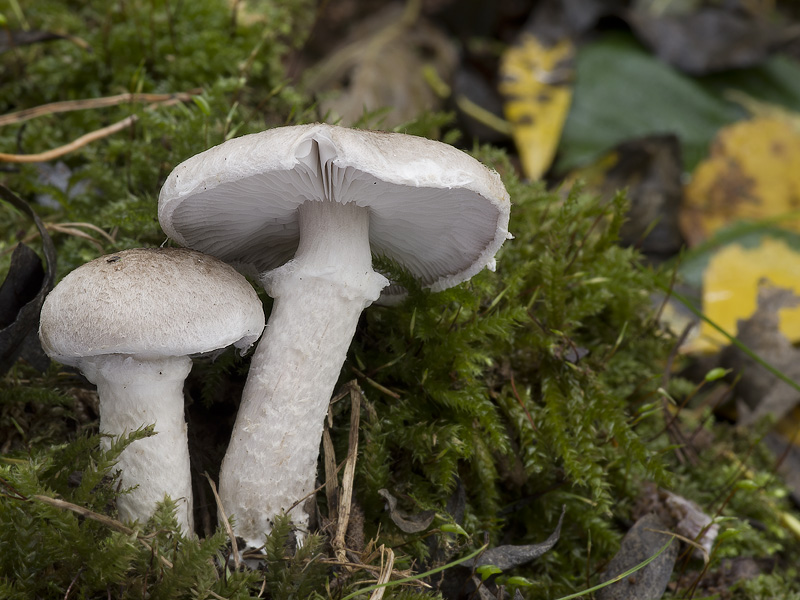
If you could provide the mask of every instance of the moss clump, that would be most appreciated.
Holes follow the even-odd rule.
[[[376,490],[387,487],[408,499],[408,507],[433,508],[442,512],[460,479],[468,497],[464,526],[471,532],[489,531],[496,543],[513,533],[514,544],[544,540],[554,529],[563,505],[568,509],[561,542],[574,554],[545,556],[543,563],[559,563],[556,579],[580,578],[584,571],[582,549],[590,538],[596,552],[607,552],[615,546],[618,535],[608,515],[635,492],[630,483],[637,478],[669,483],[657,446],[647,447],[634,426],[637,407],[652,400],[671,339],[655,323],[651,295],[657,274],[635,267],[637,253],[615,244],[625,205],[622,195],[607,203],[575,190],[563,198],[518,181],[499,154],[485,149],[477,156],[501,169],[513,201],[511,231],[516,237],[501,249],[496,272],[479,273],[468,285],[436,294],[416,290],[401,308],[371,308],[356,343],[353,362],[373,403],[375,416],[364,425],[365,441],[357,490],[377,522],[382,507]],[[384,517],[384,535],[400,532]]]

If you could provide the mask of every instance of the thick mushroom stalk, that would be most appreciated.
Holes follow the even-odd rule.
[[[369,237],[369,208],[329,201],[308,201],[299,207],[300,243],[294,259],[263,276],[264,287],[275,300],[266,330],[253,357],[239,412],[220,475],[220,495],[224,508],[236,518],[236,533],[253,547],[262,546],[265,533],[271,530],[273,516],[289,509],[313,491],[325,414],[362,311],[377,299],[389,280],[372,270]],[[293,522],[303,529],[309,518],[300,504],[291,513]]]
[[[90,357],[80,362],[80,368],[89,381],[97,386],[100,403],[100,431],[114,439],[150,424],[156,423],[156,435],[140,440],[129,446],[120,454],[117,464],[120,474],[122,488],[134,488],[128,493],[120,495],[117,502],[120,518],[125,521],[146,521],[152,514],[154,506],[168,496],[177,503],[176,518],[182,531],[188,534],[193,532],[191,481],[189,477],[190,465],[183,402],[183,384],[192,367],[192,361],[187,356],[140,360],[130,356],[113,354]],[[106,449],[110,447],[112,439],[105,439],[103,444]]]
[[[391,286],[371,269],[370,251],[398,263],[424,287],[437,291],[462,283],[486,267],[493,268],[495,254],[508,236],[510,201],[499,175],[468,155],[446,144],[403,134],[353,130],[326,124],[311,124],[278,128],[228,141],[182,162],[167,178],[159,196],[159,220],[166,233],[180,244],[205,251],[260,279],[276,301],[267,329],[253,359],[232,439],[220,473],[220,492],[227,514],[236,517],[235,532],[254,546],[261,545],[275,515],[292,507],[312,491],[324,415],[362,309],[381,296],[388,303],[402,297],[401,286]],[[302,527],[308,520],[302,509],[290,510],[293,520]]]

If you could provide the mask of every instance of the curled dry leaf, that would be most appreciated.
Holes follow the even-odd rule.
[[[34,222],[42,237],[42,246],[46,261],[46,269],[42,268],[41,261],[35,252],[23,244],[18,245],[12,256],[11,267],[0,289],[0,374],[5,373],[21,355],[32,365],[41,370],[46,369],[50,361],[44,354],[39,343],[37,334],[40,310],[45,297],[52,288],[55,278],[56,251],[44,225],[30,206],[5,186],[0,185],[0,197],[25,214]]]
[[[392,520],[404,533],[417,533],[423,531],[428,528],[435,518],[435,512],[431,510],[423,511],[416,515],[409,515],[397,508],[397,499],[393,496],[386,489],[382,489],[377,492],[387,501],[388,509]]]
[[[565,512],[565,506],[562,511],[556,528],[550,536],[543,542],[537,544],[523,545],[505,545],[492,548],[477,557],[471,562],[464,565],[475,568],[487,565],[492,565],[503,571],[509,570],[527,563],[541,556],[553,548],[559,539]]]

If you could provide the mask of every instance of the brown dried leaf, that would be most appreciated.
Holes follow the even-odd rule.
[[[596,596],[598,600],[656,600],[663,595],[672,574],[678,551],[678,543],[673,540],[669,547],[652,562],[625,578],[598,590]],[[620,549],[600,576],[602,581],[606,581],[627,571],[657,553],[669,540],[669,535],[660,532],[666,528],[662,520],[656,515],[651,513],[639,519],[623,538]]]
[[[766,362],[794,380],[800,380],[800,353],[779,329],[779,310],[796,306],[800,300],[793,291],[775,286],[763,281],[759,287],[757,309],[750,318],[738,322],[737,338],[746,346]],[[739,424],[748,426],[767,414],[772,414],[779,420],[792,410],[800,398],[797,391],[787,383],[780,380],[737,347],[729,346],[721,353],[720,362],[722,366],[742,375],[735,389],[739,400]]]
[[[780,28],[770,21],[721,6],[707,6],[686,14],[663,14],[652,10],[634,9],[627,14],[627,20],[636,33],[654,52],[662,60],[687,73],[699,75],[756,65],[767,58],[769,54],[796,35],[796,31]]]
[[[431,510],[423,511],[416,515],[409,515],[397,508],[397,499],[393,496],[385,489],[381,489],[377,493],[386,499],[391,519],[404,533],[418,533],[428,528],[435,518],[435,512]]]

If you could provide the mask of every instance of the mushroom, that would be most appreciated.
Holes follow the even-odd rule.
[[[146,521],[166,494],[178,504],[177,520],[184,534],[192,534],[192,491],[184,407],[183,383],[193,364],[188,356],[222,349],[232,344],[244,351],[256,341],[264,328],[263,306],[251,284],[232,267],[212,257],[185,248],[128,249],[84,264],[65,276],[46,298],[41,313],[39,335],[45,352],[57,362],[76,367],[98,388],[101,432],[115,438],[154,423],[156,435],[133,442],[118,456],[122,488],[135,488],[117,499],[121,519]],[[110,438],[102,442],[110,448]]]
[[[259,277],[267,293],[275,300],[264,336],[254,353],[237,418],[220,474],[220,496],[226,511],[235,517],[235,531],[252,547],[260,547],[275,515],[288,510],[296,526],[306,528],[308,517],[298,503],[313,491],[324,417],[362,311],[384,292],[384,300],[397,299],[397,287],[372,269],[372,253],[394,259],[434,292],[464,281],[486,267],[494,268],[494,255],[508,236],[510,200],[498,174],[465,153],[443,143],[404,134],[361,131],[323,124],[281,127],[231,140],[180,163],[167,178],[159,198],[159,220],[165,232],[180,244],[202,250]]]

